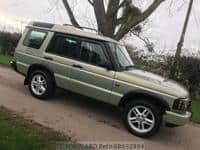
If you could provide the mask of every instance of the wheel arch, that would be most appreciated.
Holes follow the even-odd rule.
[[[28,69],[26,77],[24,81],[24,85],[28,85],[28,80],[31,73],[36,70],[44,70],[49,73],[52,78],[54,82],[54,85],[56,83],[55,78],[53,71],[46,66],[45,66],[41,64],[32,64]]]
[[[164,99],[163,101],[163,98],[155,94],[150,92],[143,91],[137,90],[139,91],[132,91],[125,94],[120,101],[118,105],[120,108],[124,108],[126,104],[130,101],[134,101],[134,99],[143,98],[149,99],[151,102],[159,106],[161,106],[161,107],[163,111],[168,110],[170,110],[170,108],[168,104]]]

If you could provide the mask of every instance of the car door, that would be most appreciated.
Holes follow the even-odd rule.
[[[106,66],[108,64],[112,65],[107,54],[104,46],[103,43],[90,40],[81,39],[80,56],[80,62],[77,62],[72,65],[73,67],[71,71],[70,77],[71,83],[71,88],[72,90],[77,92],[93,98],[113,104],[113,99],[110,99],[112,92],[113,85],[114,81],[115,71],[107,69]]]
[[[79,46],[80,41],[74,37],[65,34],[57,33],[56,33],[52,39],[44,55],[45,61],[45,65],[53,71],[55,76],[57,86],[66,89],[70,89],[69,80],[70,72],[73,64],[77,62],[76,59],[78,58],[79,54],[79,52],[77,52]]]

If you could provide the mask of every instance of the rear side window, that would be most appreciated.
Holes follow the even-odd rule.
[[[55,54],[66,57],[78,59],[78,58],[80,54],[80,50],[78,49],[80,41],[72,37],[70,37],[63,35],[55,35],[55,36],[52,40],[47,50],[47,52]]]
[[[30,30],[26,36],[24,41],[23,43],[25,46],[33,48],[38,49],[40,48],[47,34],[46,32],[34,30]]]

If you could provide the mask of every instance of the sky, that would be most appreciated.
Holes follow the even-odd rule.
[[[54,23],[59,24],[70,23],[68,17],[61,0],[10,0],[0,0],[0,29],[12,31],[22,32],[27,23],[32,20],[37,21],[41,21]],[[157,10],[148,18],[148,22],[144,30],[143,35],[149,38],[155,45],[155,49],[159,51],[162,50],[172,50],[176,49],[176,46],[180,36],[188,6],[188,0],[165,0]],[[184,48],[190,49],[196,53],[200,51],[200,0],[194,0],[194,5],[185,39]],[[95,19],[93,11],[91,6],[87,2],[87,0],[71,0],[70,3],[73,8],[75,14],[79,21],[82,26],[96,27]],[[143,48],[144,44],[135,37],[126,39],[128,42],[139,47],[139,48]],[[137,2],[138,6],[144,8],[149,5],[150,0],[143,0],[143,3],[141,5],[141,0],[133,0]]]

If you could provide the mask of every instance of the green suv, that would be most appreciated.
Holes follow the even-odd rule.
[[[124,122],[128,130],[135,135],[142,137],[148,137],[153,135],[157,132],[163,121],[168,125],[173,126],[185,125],[191,116],[189,108],[191,103],[187,90],[177,83],[168,79],[164,78],[160,76],[137,68],[132,61],[125,47],[115,40],[100,35],[95,33],[87,32],[81,29],[68,25],[56,25],[47,23],[35,22],[31,22],[26,28],[20,40],[15,52],[14,58],[11,63],[12,67],[18,72],[25,76],[24,84],[28,86],[32,95],[39,99],[46,99],[53,95],[56,87],[61,88],[75,92],[109,104],[115,105],[121,109]]]

